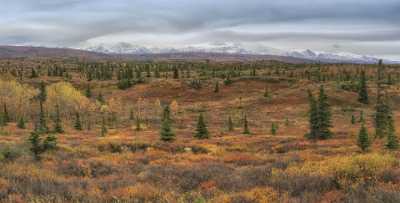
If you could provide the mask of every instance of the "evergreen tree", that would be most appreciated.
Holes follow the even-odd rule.
[[[0,114],[0,127],[4,127],[5,125],[4,118],[3,114]]]
[[[271,128],[271,133],[272,135],[276,135],[278,127],[277,124],[276,124],[273,122],[272,121]]]
[[[351,117],[351,124],[355,124],[356,122],[356,120],[354,114],[352,114]]]
[[[360,129],[358,136],[358,145],[362,151],[367,151],[371,144],[366,127],[365,128],[365,123],[363,122]]]
[[[324,88],[322,85],[320,88],[318,103],[318,108],[319,132],[319,136],[321,139],[325,139],[330,138],[332,134],[330,130],[331,124],[331,116],[330,107],[328,103],[328,98],[326,94],[325,93]]]
[[[3,108],[3,121],[5,125],[10,122],[10,118],[7,107],[6,103],[4,103]]]
[[[195,137],[199,139],[208,139],[209,137],[209,133],[202,113],[200,113],[197,124],[196,132]]]
[[[311,91],[309,89],[308,93],[309,107],[309,124],[310,132],[306,134],[306,138],[314,140],[318,139],[319,135],[319,124],[318,107],[317,102]]]
[[[179,79],[179,72],[178,68],[175,67],[173,70],[173,78],[175,79]]]
[[[244,115],[244,120],[243,118],[244,122],[244,126],[242,127],[244,127],[243,134],[250,134],[250,131],[248,125],[247,115]]]
[[[88,83],[86,90],[85,91],[85,95],[87,98],[91,98],[92,96],[91,88],[89,84]]]
[[[359,121],[357,122],[361,123],[365,121],[364,116],[364,112],[362,111],[360,111],[360,114]]]
[[[219,91],[219,84],[218,80],[215,84],[214,93],[218,93]]]
[[[37,97],[39,101],[40,112],[39,113],[39,122],[37,126],[36,125],[36,130],[41,133],[47,133],[48,131],[46,116],[43,105],[47,98],[47,95],[45,83],[42,81],[40,84],[39,93]]]
[[[38,125],[36,130],[42,133],[47,133],[48,131],[46,116],[44,111],[43,104],[44,103],[40,102],[40,106],[39,119]]]
[[[17,126],[17,127],[21,129],[25,129],[26,128],[25,121],[24,117],[22,116],[21,116],[18,121]]]
[[[136,124],[136,129],[134,130],[138,131],[141,131],[141,120],[138,115],[136,118],[136,122],[135,120]]]
[[[80,131],[82,130],[82,126],[79,112],[76,112],[75,115],[75,119],[74,128],[79,131]]]
[[[365,71],[362,71],[359,85],[358,98],[358,100],[360,103],[367,104],[369,103],[367,87],[367,83],[366,78]]]
[[[43,140],[41,137],[42,134],[40,132],[34,131],[35,132],[31,132],[31,134],[29,138],[29,141],[31,145],[30,150],[33,154],[33,155],[36,160],[40,160],[41,159],[40,155],[45,152],[49,150],[52,150],[57,148],[57,138],[53,135],[49,135]]]
[[[130,109],[129,116],[129,120],[133,121],[134,119],[134,114],[133,109]]]
[[[263,95],[265,99],[266,97],[267,101],[269,101],[273,98],[272,97],[268,88],[265,88],[264,91],[264,95]]]
[[[29,138],[29,141],[31,145],[30,150],[33,154],[35,159],[38,160],[40,159],[40,155],[42,152],[41,142],[40,135],[39,133],[34,131],[35,132],[31,132],[31,134]]]
[[[33,68],[31,68],[31,74],[30,78],[37,78],[38,76],[38,75],[37,71]]]
[[[160,139],[163,141],[173,141],[175,138],[175,134],[172,130],[171,125],[170,111],[169,106],[166,106],[164,109],[164,111],[162,119],[162,123],[160,131]]]
[[[227,85],[231,85],[233,82],[229,73],[224,81],[224,85],[229,86]]]
[[[162,120],[164,121],[165,120],[171,121],[171,113],[169,105],[167,105],[164,107]]]
[[[46,101],[47,97],[46,86],[44,82],[42,80],[39,87],[39,92],[38,97],[37,95],[39,101],[44,102]]]
[[[60,114],[59,105],[56,105],[55,119],[54,122],[55,122],[54,125],[55,123],[54,128],[54,132],[57,133],[63,133],[64,131],[62,126],[62,122]]]
[[[107,135],[108,131],[105,118],[104,114],[104,112],[102,116],[101,129],[101,136],[104,137]]]
[[[384,98],[380,98],[377,102],[378,102],[376,106],[375,121],[375,136],[378,138],[382,138],[388,135],[388,121],[389,107],[383,99]]]
[[[155,78],[160,78],[160,72],[158,66],[155,70],[154,75]]]
[[[229,116],[228,119],[228,131],[232,132],[233,130],[234,132],[234,126],[231,116]]]
[[[97,97],[97,101],[101,104],[103,104],[101,105],[105,104],[105,100],[101,92],[100,92]]]
[[[289,119],[286,117],[285,121],[285,125],[286,127],[290,125]]]
[[[385,137],[388,133],[387,132],[388,126],[388,122],[387,122],[389,107],[386,102],[384,97],[382,84],[383,82],[383,71],[382,60],[379,61],[379,62],[377,73],[377,100],[375,108],[375,137],[381,138]]]
[[[162,141],[173,141],[175,139],[175,135],[171,128],[171,122],[167,120],[166,120],[162,121],[162,123],[160,133],[160,137]]]
[[[386,147],[391,150],[394,150],[399,148],[399,141],[395,131],[394,121],[392,113],[390,109],[389,111],[387,123],[388,130],[387,128],[388,133],[387,136]]]

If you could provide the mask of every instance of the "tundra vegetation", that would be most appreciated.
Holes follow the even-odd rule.
[[[231,202],[400,202],[400,174],[398,128],[400,122],[398,110],[400,99],[400,66],[380,64],[372,65],[334,64],[290,64],[274,61],[250,61],[246,62],[228,61],[127,61],[121,60],[95,61],[73,58],[21,58],[17,59],[0,60],[0,202]]]

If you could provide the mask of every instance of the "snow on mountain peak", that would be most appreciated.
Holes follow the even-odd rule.
[[[355,54],[353,53],[337,52],[333,53],[329,52],[319,52],[308,49],[291,51],[284,51],[260,45],[253,47],[247,47],[237,43],[224,42],[218,43],[212,43],[200,44],[177,48],[163,48],[139,46],[124,42],[118,42],[120,43],[108,44],[99,44],[87,46],[83,49],[91,51],[109,54],[133,54],[137,55],[146,54],[173,53],[196,53],[194,52],[213,53],[238,54],[268,55],[287,56],[291,57],[311,60],[319,62],[330,63],[348,63],[371,64],[377,63],[379,59],[375,57]],[[400,63],[400,61],[383,60],[387,64]]]

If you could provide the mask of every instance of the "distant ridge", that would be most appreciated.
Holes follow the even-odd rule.
[[[230,42],[213,44],[201,44],[177,48],[169,47],[159,48],[161,47],[150,47],[137,45],[124,42],[120,42],[118,43],[110,43],[106,44],[104,43],[88,45],[82,49],[108,54],[127,54],[140,55],[165,54],[163,55],[172,54],[183,54],[187,55],[193,53],[200,54],[204,56],[212,54],[220,54],[242,56],[273,56],[288,57],[300,59],[304,59],[305,61],[309,61],[325,63],[340,63],[363,64],[377,64],[380,58],[372,56],[343,52],[328,52],[316,51],[308,49],[304,50],[292,50],[290,51],[278,49],[262,45],[259,45],[254,47],[248,46],[238,43],[234,43]],[[383,59],[384,63],[389,64],[400,64],[400,61]],[[255,57],[247,57],[251,59]]]
[[[111,56],[106,54],[82,50],[66,48],[53,48],[41,47],[21,46],[0,46],[0,58],[21,58],[44,57],[73,57],[93,59],[101,59],[106,58]]]
[[[223,53],[189,52],[181,53],[177,52],[171,53],[156,53],[134,54],[123,54],[103,53],[78,49],[64,48],[50,48],[42,47],[20,46],[0,46],[0,58],[6,59],[7,58],[18,58],[25,57],[23,58],[46,57],[54,57],[58,58],[67,57],[72,57],[89,59],[94,60],[116,59],[131,60],[203,60],[205,59],[221,61],[236,61],[259,60],[274,60],[289,63],[311,63],[311,60],[303,59],[287,56],[262,55],[250,54]]]
[[[0,59],[15,58],[77,58],[91,60],[109,60],[113,59],[130,60],[201,60],[230,61],[243,61],[266,60],[271,60],[297,64],[304,63],[344,63],[367,64],[372,64],[377,63],[378,59],[373,57],[362,56],[353,54],[335,54],[320,52],[314,52],[310,50],[281,53],[263,53],[259,54],[254,52],[247,51],[239,47],[235,47],[235,50],[239,50],[239,52],[232,51],[231,49],[222,49],[226,51],[214,50],[216,49],[198,51],[197,49],[185,50],[170,49],[162,52],[154,53],[148,50],[144,51],[140,49],[136,52],[125,53],[121,51],[117,53],[109,51],[75,49],[71,48],[55,48],[24,46],[10,46],[0,46]],[[384,60],[384,63],[391,64],[400,64],[400,62],[396,61]]]

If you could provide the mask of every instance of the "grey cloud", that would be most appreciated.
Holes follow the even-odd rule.
[[[357,32],[344,33],[340,32],[332,32],[330,33],[314,31],[302,32],[295,31],[291,32],[286,32],[264,33],[239,32],[233,31],[217,31],[208,33],[203,36],[205,39],[209,38],[221,40],[223,39],[231,41],[239,41],[256,42],[274,40],[278,39],[297,40],[336,40],[359,41],[365,41],[369,42],[380,41],[400,41],[400,29],[393,29],[395,30],[379,31]]]
[[[124,33],[138,34],[175,35],[178,40],[180,35],[189,33],[197,36],[197,40],[201,39],[205,42],[218,41],[238,41],[255,42],[285,39],[312,40],[321,40],[356,41],[398,41],[400,37],[399,29],[400,25],[400,2],[396,0],[334,0],[330,1],[322,0],[282,0],[278,1],[252,0],[245,1],[241,0],[201,0],[103,0],[14,0],[0,7],[0,43],[29,43],[30,39],[34,43],[71,46],[96,38]],[[293,29],[278,33],[273,30],[264,30],[260,33],[249,30],[231,31],[231,27],[241,27],[254,24],[267,25],[275,25],[279,28],[280,24],[296,25]],[[348,27],[362,22],[366,27],[374,29],[356,30],[348,33],[341,25]],[[327,33],[322,29],[325,24],[332,25],[338,30],[333,30]],[[315,24],[315,30],[305,30],[301,27],[311,22]],[[385,30],[377,30],[382,26]],[[311,47],[298,47],[302,48],[313,48]]]

